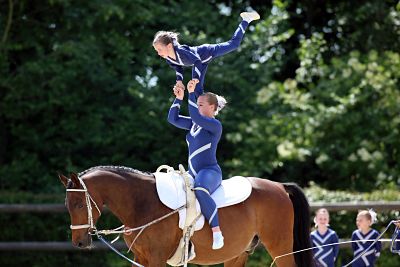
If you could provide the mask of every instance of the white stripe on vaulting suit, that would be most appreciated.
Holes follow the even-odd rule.
[[[200,80],[201,74],[200,70],[196,67],[194,69],[197,74],[198,74]]]
[[[198,108],[197,104],[195,103],[190,100],[189,99],[189,104],[196,108]]]
[[[192,171],[194,175],[197,175],[197,173],[194,169],[191,162],[192,158],[198,154],[210,148],[211,148],[211,143],[209,143],[199,148],[192,153],[189,157],[189,166]]]
[[[180,108],[180,104],[175,103],[175,104],[172,105],[171,108],[178,107],[176,108]]]

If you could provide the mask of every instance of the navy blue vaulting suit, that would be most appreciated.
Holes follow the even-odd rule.
[[[338,243],[339,241],[336,232],[328,228],[328,230],[322,235],[316,230],[311,233],[311,239],[314,246],[321,246],[313,249],[314,257],[316,259],[318,267],[335,267],[335,261],[337,257],[339,250],[339,245],[337,244],[329,246],[325,246],[323,245]]]
[[[352,241],[356,240],[359,242],[352,243],[352,247],[354,254],[354,258],[363,253],[365,254],[355,261],[352,265],[354,267],[366,267],[366,266],[370,267],[374,266],[376,259],[380,256],[381,246],[381,241],[376,242],[369,250],[368,247],[374,242],[366,240],[374,240],[380,235],[377,231],[372,228],[369,232],[364,235],[361,231],[355,230],[352,235]]]
[[[245,31],[249,23],[243,20],[239,25],[232,37],[232,39],[226,42],[214,44],[205,44],[198,46],[181,45],[177,42],[173,43],[176,59],[174,59],[167,57],[166,61],[176,72],[176,81],[183,81],[183,67],[192,66],[192,79],[198,79],[199,83],[196,85],[195,92],[196,97],[200,96],[203,92],[203,88],[208,64],[212,59],[224,55],[237,49],[242,41]]]
[[[394,244],[394,250],[399,251],[400,251],[400,241],[395,241]],[[394,234],[396,235],[391,238],[396,238],[394,239],[399,240],[400,238],[400,231],[396,231]],[[400,252],[399,253],[400,255]]]
[[[217,146],[222,133],[222,125],[216,118],[209,118],[201,115],[198,110],[195,93],[189,93],[189,111],[190,117],[183,116],[179,115],[180,107],[183,100],[175,99],[169,111],[168,118],[168,122],[179,128],[184,129],[189,131],[186,136],[189,153],[188,157],[189,173],[194,179],[195,193],[201,207],[201,211],[208,221],[211,227],[219,226],[218,215],[216,205],[210,195],[220,186],[222,179],[222,172],[220,167],[217,162],[216,155]]]

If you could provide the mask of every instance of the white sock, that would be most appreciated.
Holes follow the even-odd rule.
[[[219,231],[217,232],[213,232],[213,239],[222,238],[223,238],[222,233],[223,232]]]

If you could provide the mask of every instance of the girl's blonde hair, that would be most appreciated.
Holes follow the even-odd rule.
[[[373,209],[369,209],[367,210],[361,210],[359,211],[357,216],[364,216],[371,222],[370,226],[371,225],[377,222],[377,214]]]
[[[153,45],[156,45],[154,44],[159,43],[163,45],[167,45],[171,43],[173,44],[178,43],[178,39],[179,33],[170,31],[158,31],[155,35],[153,41]]]

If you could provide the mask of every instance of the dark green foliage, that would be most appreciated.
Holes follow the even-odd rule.
[[[181,32],[181,42],[191,44],[212,43],[229,39],[239,20],[237,15],[243,8],[241,4],[203,3],[191,1],[160,3],[121,0],[112,2],[92,1],[78,4],[67,1],[17,1],[12,14],[8,12],[8,3],[3,2],[1,26],[5,34],[8,15],[12,18],[7,36],[1,44],[0,115],[0,186],[1,190],[48,192],[61,190],[54,178],[55,171],[78,171],[100,164],[126,165],[149,171],[164,163],[175,165],[186,162],[186,148],[182,132],[169,125],[165,119],[171,99],[171,86],[174,82],[174,72],[155,53],[151,45],[153,34],[159,29],[174,29]],[[230,104],[221,116],[225,128],[219,151],[219,157],[226,176],[237,174],[264,176],[283,181],[296,181],[306,185],[311,179],[333,188],[350,185],[363,190],[398,182],[398,155],[399,74],[398,33],[398,11],[394,1],[370,2],[350,6],[347,2],[329,1],[322,5],[311,2],[274,1],[271,6],[254,4],[264,18],[251,26],[238,52],[217,59],[210,65],[205,88],[225,95]],[[364,21],[377,17],[371,31]],[[187,69],[185,75],[187,81],[191,71]]]
[[[206,89],[225,96],[230,103],[220,116],[224,126],[224,134],[219,146],[218,157],[225,176],[240,175],[258,176],[280,181],[289,181],[307,185],[312,181],[332,189],[351,189],[355,191],[369,191],[373,189],[397,188],[399,181],[400,115],[400,27],[400,5],[396,0],[374,1],[282,1],[163,1],[129,0],[108,1],[32,0],[0,1],[0,187],[2,203],[62,202],[64,190],[55,173],[79,172],[96,165],[123,165],[153,172],[161,163],[176,166],[187,161],[187,150],[183,132],[168,124],[166,118],[172,98],[171,90],[175,77],[174,72],[156,54],[151,45],[154,33],[159,30],[175,30],[181,32],[181,42],[194,45],[229,40],[240,20],[238,14],[250,5],[261,13],[262,19],[251,25],[238,51],[215,60],[209,66],[206,81]],[[36,266],[66,266],[78,257],[81,265],[91,262],[99,266],[114,265],[107,260],[90,256],[63,255],[58,260],[44,254],[36,254],[41,259]],[[68,226],[68,219],[61,216],[32,218],[6,215],[0,217],[2,226],[20,220],[30,220],[33,228],[44,229],[49,225]],[[41,238],[28,233],[20,233],[19,228],[1,236],[9,241],[26,238],[33,241]],[[47,233],[42,240],[67,240],[67,235]],[[347,234],[352,228],[344,221],[336,227]],[[11,257],[0,257],[11,261],[0,265],[12,266]],[[190,69],[185,70],[185,82],[190,78]],[[27,265],[26,257],[14,266]]]

